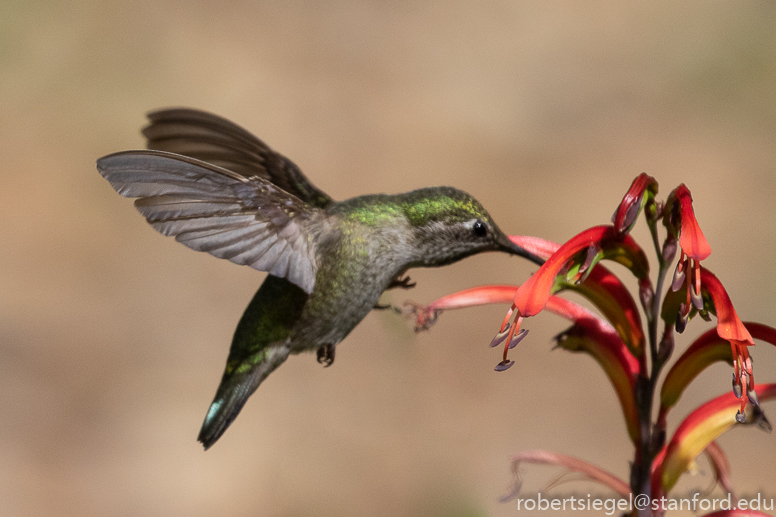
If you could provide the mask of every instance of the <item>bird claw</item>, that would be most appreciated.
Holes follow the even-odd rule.
[[[327,344],[328,345],[323,345],[318,348],[316,353],[317,357],[317,362],[324,365],[324,367],[328,367],[332,365],[334,361],[335,357],[335,345]]]
[[[410,289],[416,286],[416,282],[412,282],[410,277],[407,276],[402,278],[397,277],[390,282],[386,288],[386,290],[389,289],[399,288],[406,289]]]

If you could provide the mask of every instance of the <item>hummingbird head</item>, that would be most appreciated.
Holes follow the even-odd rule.
[[[432,187],[417,190],[407,193],[401,208],[411,227],[414,239],[414,245],[418,253],[418,264],[425,266],[442,266],[484,251],[500,251],[524,257],[541,266],[544,260],[515,244],[502,232],[479,202],[467,193],[451,187]]]

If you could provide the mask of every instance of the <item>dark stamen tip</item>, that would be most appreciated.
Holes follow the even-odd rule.
[[[751,404],[757,407],[760,405],[758,397],[755,391],[752,390],[747,393],[748,399]]]
[[[517,346],[522,339],[528,334],[529,329],[521,329],[517,334],[511,341],[508,346],[509,349],[512,349]]]
[[[503,342],[506,338],[509,332],[510,326],[511,328],[511,323],[507,323],[505,327],[502,332],[497,333],[495,337],[491,341],[489,346],[492,348],[497,346]]]
[[[681,303],[679,309],[679,310],[675,324],[675,329],[678,334],[683,333],[686,328],[688,320],[688,315],[685,314],[685,303]]]
[[[583,262],[578,271],[581,274],[585,273],[589,269],[592,264],[598,253],[598,248],[595,246],[589,246],[586,251],[585,261]]]
[[[733,380],[732,384],[733,388],[733,392],[736,398],[741,398],[743,393],[742,387],[740,382],[739,381],[738,383],[734,372],[733,376]]]
[[[738,423],[742,423],[742,424],[746,423],[746,415],[740,409],[736,414],[735,418]]]
[[[679,261],[675,270],[671,286],[671,290],[674,292],[678,291],[683,285],[685,281],[686,275],[683,267],[684,263]]]
[[[622,224],[622,227],[617,229],[619,233],[625,232],[635,223],[636,219],[640,212],[643,195],[639,197],[639,199],[630,206],[627,211]]]
[[[510,368],[514,363],[514,361],[510,360],[506,361],[503,361],[498,364],[494,369],[496,371],[501,372],[506,370]]]
[[[703,300],[700,292],[696,293],[694,286],[690,286],[689,291],[690,289],[690,297],[694,307],[700,311],[704,308]]]

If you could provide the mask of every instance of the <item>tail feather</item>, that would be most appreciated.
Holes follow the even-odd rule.
[[[281,364],[285,361],[291,349],[285,344],[281,344],[268,347],[232,368],[227,368],[215,397],[209,408],[197,440],[202,443],[207,451],[222,435],[237,416],[247,400],[265,378]]]

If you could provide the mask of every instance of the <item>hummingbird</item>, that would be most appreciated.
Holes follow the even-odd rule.
[[[200,110],[177,108],[151,112],[142,133],[147,140],[147,150],[129,150],[108,155],[96,161],[98,171],[120,195],[135,199],[135,206],[153,228],[190,248],[268,273],[239,321],[233,337],[222,379],[197,437],[206,450],[220,438],[261,383],[292,354],[315,351],[318,362],[328,367],[334,360],[336,347],[373,308],[386,308],[377,304],[382,293],[389,289],[414,287],[406,273],[409,268],[443,266],[484,251],[501,251],[542,264],[542,259],[511,242],[473,196],[449,186],[424,188],[401,194],[377,194],[336,201],[313,185],[294,164],[245,129],[225,119]]]

